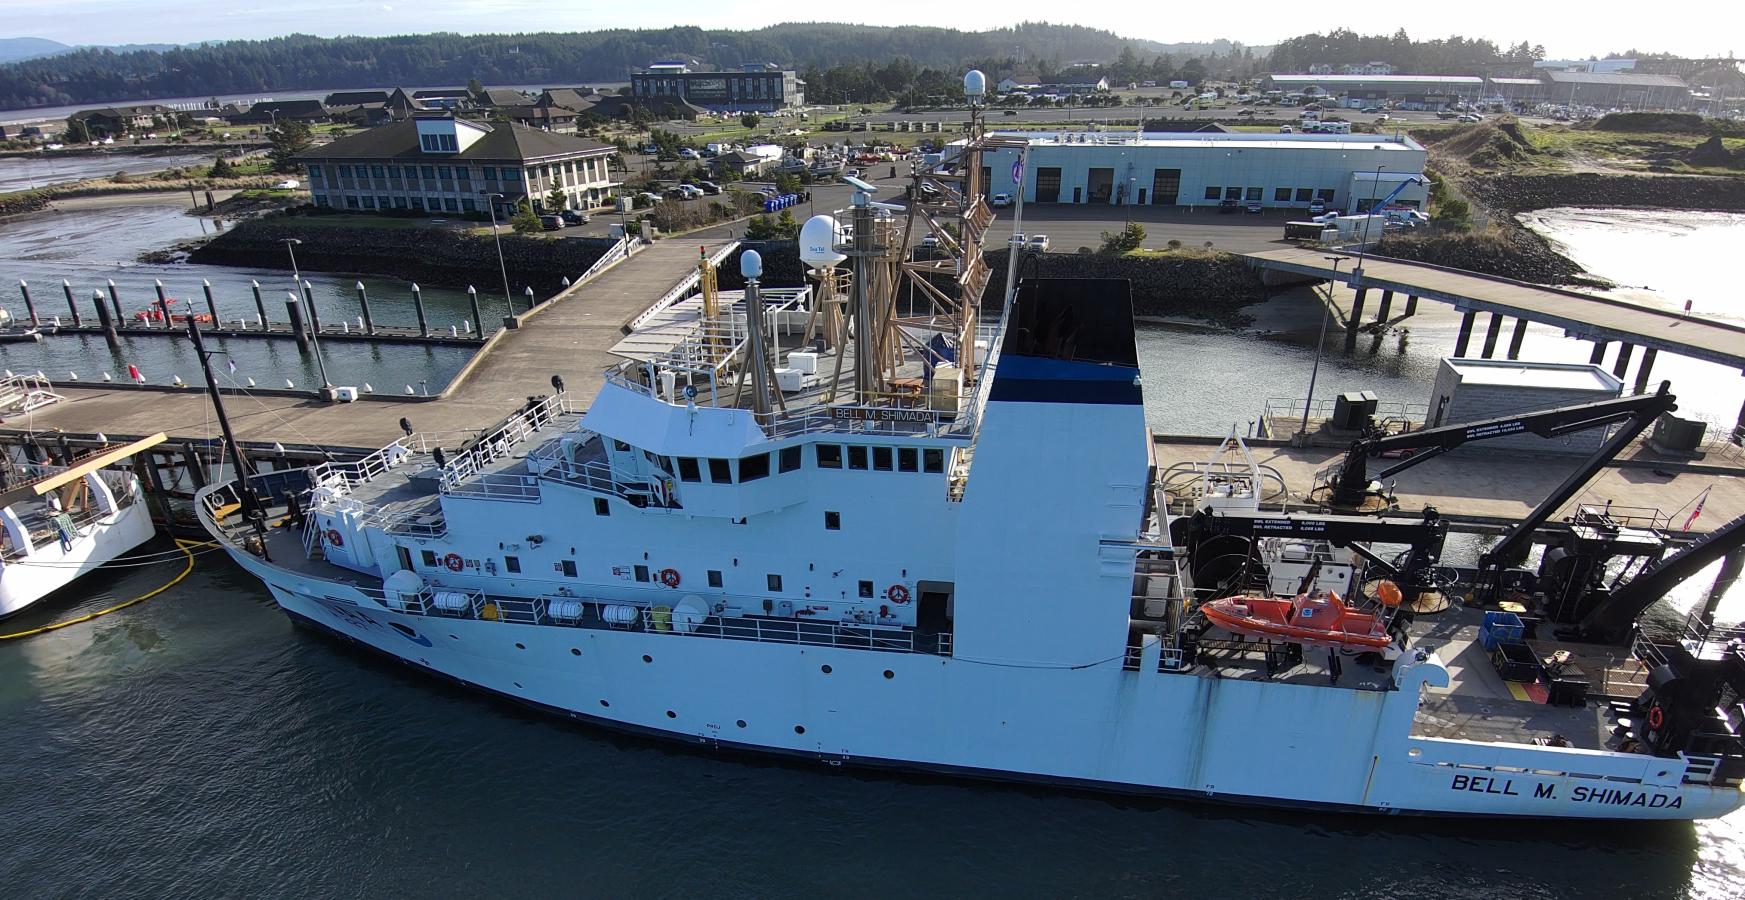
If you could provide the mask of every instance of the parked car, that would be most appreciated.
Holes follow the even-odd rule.
[[[1457,122],[1470,124],[1482,121],[1482,117],[1475,114],[1464,114],[1457,117]]]
[[[565,223],[561,216],[548,214],[539,216],[539,220],[543,229],[547,231],[555,231],[563,228]]]
[[[662,200],[661,196],[651,192],[644,191],[636,195],[638,199],[648,204],[657,204]]]
[[[1362,108],[1361,112],[1365,114],[1375,114],[1383,112],[1382,107],[1374,106]]]
[[[722,189],[718,184],[711,181],[700,181],[696,183],[705,195],[718,195],[722,193]]]
[[[1233,213],[1238,212],[1241,208],[1241,201],[1227,198],[1220,201],[1218,209],[1219,213]]]
[[[1261,214],[1263,211],[1263,204],[1259,201],[1249,201],[1246,205],[1245,209],[1247,214]]]
[[[283,190],[294,190],[300,188],[300,181],[296,179],[286,179],[276,183],[275,188]]]
[[[1018,116],[1018,111],[1014,109],[1003,109],[1003,115],[1008,116]]]
[[[991,206],[997,209],[1010,207],[1013,203],[1013,199],[1011,195],[1007,193],[996,193],[991,199]]]
[[[1286,134],[1293,133],[1294,129],[1291,125],[1286,124],[1279,127],[1279,133]]]
[[[689,147],[684,147],[679,150],[678,154],[680,158],[693,160],[701,158],[699,152]]]
[[[1028,237],[1027,246],[1030,251],[1039,253],[1048,251],[1050,244],[1047,234],[1032,234]]]
[[[559,213],[565,224],[569,226],[586,225],[592,220],[589,214],[583,211],[565,209]]]
[[[922,237],[919,246],[930,250],[938,248],[940,244],[938,237],[931,233]]]
[[[1385,122],[1390,120],[1390,115],[1386,113],[1382,113],[1376,117],[1376,122]]]
[[[704,196],[704,192],[702,188],[689,182],[678,185],[680,192],[684,195],[684,199],[695,199]]]
[[[1448,110],[1441,110],[1436,113],[1437,118],[1445,120],[1455,119],[1458,113]]]
[[[1311,201],[1308,208],[1308,212],[1312,215],[1320,215],[1327,212],[1327,205],[1325,201],[1320,199],[1316,199]]]

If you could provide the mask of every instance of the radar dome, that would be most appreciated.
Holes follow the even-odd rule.
[[[977,101],[986,96],[986,75],[978,69],[973,69],[965,74],[963,82],[966,96],[973,101]]]
[[[807,220],[802,227],[799,235],[800,257],[803,262],[812,268],[827,268],[836,266],[845,260],[846,256],[834,248],[838,242],[840,229],[837,221],[829,215],[816,215]]]
[[[742,277],[750,280],[762,278],[762,264],[761,255],[755,250],[747,249],[740,255],[740,269]]]

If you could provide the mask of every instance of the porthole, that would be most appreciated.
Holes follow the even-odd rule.
[[[646,654],[641,657],[645,663],[652,663],[652,657]]]
[[[581,654],[579,648],[570,648],[570,651],[573,656],[580,656]]]
[[[519,689],[522,688],[522,684],[518,682],[513,682],[514,686]]]
[[[459,641],[458,640],[458,636],[454,634],[450,634],[449,637],[453,640]]]
[[[670,719],[676,719],[676,712],[670,709],[666,711],[666,716]]]
[[[519,650],[525,650],[526,648],[524,644],[517,642],[514,646]]]
[[[883,677],[888,680],[894,678],[894,671],[887,669],[883,671]]]
[[[821,672],[824,674],[831,674],[833,670],[831,666],[827,664],[821,666]]]
[[[599,702],[603,708],[610,708],[610,703],[606,700],[602,698]]]
[[[406,637],[416,639],[418,634],[412,629],[398,622],[390,622],[391,626]]]
[[[795,733],[799,735],[803,735],[805,733],[805,729],[803,725],[795,725],[794,728]]]
[[[747,727],[746,721],[742,719],[736,721],[737,727],[742,729]]]

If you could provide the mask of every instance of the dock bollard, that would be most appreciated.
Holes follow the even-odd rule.
[[[173,328],[169,303],[165,289],[160,280],[154,280],[155,288],[159,310],[162,317],[162,326],[166,331]]]
[[[312,283],[304,278],[302,285],[303,297],[307,304],[307,312],[310,330],[313,334],[318,335],[321,327],[315,302]]]
[[[118,335],[103,293],[99,290],[93,290],[93,301],[106,343],[113,349],[119,349]]]
[[[301,305],[293,292],[287,292],[286,303],[288,318],[290,326],[300,352],[309,352],[309,339],[304,326]]]
[[[467,292],[472,314],[472,322],[479,323],[478,328],[478,337],[483,338],[482,324],[483,320],[480,313],[478,295],[475,287],[469,285]]]
[[[221,327],[222,321],[219,316],[216,307],[212,287],[209,280],[203,279],[202,286],[206,303],[215,329]]]
[[[72,317],[74,327],[80,327],[82,323],[79,314],[70,283],[67,279],[63,279],[63,289]]]
[[[428,338],[429,332],[420,287],[414,282],[410,288],[414,304],[420,335]]]
[[[266,309],[258,280],[251,280],[251,288],[259,317],[261,325],[261,329],[263,332],[267,330],[267,320]]]
[[[40,324],[37,311],[30,293],[26,280],[20,279],[19,283],[23,299],[32,327],[38,327]]]
[[[365,334],[374,336],[375,332],[373,321],[365,287],[360,279],[356,284],[356,290],[362,313],[363,324],[362,328]]]
[[[118,290],[113,279],[107,279],[107,289],[113,313],[114,324],[119,327],[125,323],[125,319],[119,299]]]
[[[532,288],[529,286],[524,289],[524,293],[528,306],[528,311],[531,312],[535,306],[537,302]]]

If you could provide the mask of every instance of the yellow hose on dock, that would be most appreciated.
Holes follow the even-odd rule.
[[[195,558],[192,548],[212,545],[211,541],[190,541],[176,538],[175,544],[183,552],[186,562],[184,569],[168,582],[153,590],[109,607],[67,620],[9,634],[0,634],[0,642],[34,636],[96,619],[129,607],[161,594],[185,579],[195,569]]]

